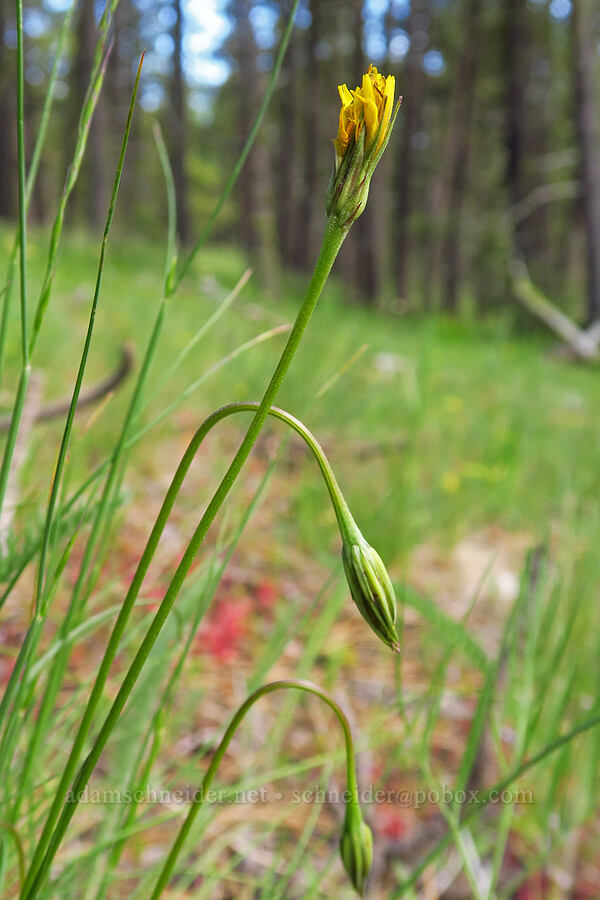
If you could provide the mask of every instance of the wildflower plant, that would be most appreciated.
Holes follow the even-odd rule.
[[[320,444],[303,422],[274,405],[343,241],[367,202],[370,180],[391,136],[400,102],[395,100],[395,81],[371,65],[354,91],[340,85],[341,110],[334,145],[334,167],[325,201],[326,220],[320,254],[293,326],[270,330],[232,351],[214,370],[262,341],[286,331],[288,338],[261,400],[231,403],[214,411],[199,425],[176,469],[122,602],[90,616],[88,608],[109,545],[115,510],[130,450],[172,407],[143,427],[138,420],[148,401],[148,377],[156,361],[170,303],[238,179],[269,104],[290,37],[298,0],[294,0],[265,95],[245,146],[195,247],[181,260],[175,242],[175,208],[169,159],[159,130],[154,134],[167,188],[168,242],[160,300],[131,398],[112,452],[71,495],[67,490],[73,424],[93,340],[96,315],[102,300],[102,277],[141,75],[141,61],[134,84],[101,245],[88,325],[40,528],[23,554],[1,560],[9,584],[0,598],[0,609],[28,564],[35,566],[31,612],[26,632],[0,703],[0,779],[3,807],[0,817],[0,896],[40,897],[80,895],[80,884],[66,878],[58,893],[54,888],[73,861],[55,875],[52,866],[101,756],[119,724],[137,713],[148,719],[140,746],[124,748],[123,780],[133,788],[146,785],[161,748],[162,729],[190,647],[206,609],[201,603],[183,605],[194,562],[269,417],[282,423],[305,440],[322,475],[334,511],[342,547],[342,566],[353,602],[376,638],[397,654],[400,648],[395,591],[382,559],[361,533]],[[46,265],[38,300],[31,304],[27,262],[27,213],[43,150],[57,80],[71,26],[74,6],[65,13],[28,171],[26,167],[23,1],[16,0],[19,223],[0,296],[0,379],[3,371],[11,298],[18,274],[21,366],[0,467],[0,514],[5,506],[37,348],[51,299],[66,210],[81,170],[92,119],[105,76],[112,22],[118,0],[106,0],[74,148],[50,236]],[[364,894],[373,862],[373,835],[363,816],[358,793],[354,742],[348,719],[335,699],[311,682],[289,679],[262,685],[242,703],[212,755],[199,790],[158,873],[151,871],[135,896],[159,898],[170,885],[180,853],[194,837],[194,829],[208,789],[239,725],[254,703],[277,690],[299,690],[319,697],[335,714],[344,734],[348,797],[337,842],[341,861],[355,891]],[[148,627],[143,635],[130,625],[134,607],[190,467],[210,430],[232,415],[250,415],[250,423],[234,457],[203,512],[155,612],[141,624]],[[466,839],[466,828],[499,790],[600,722],[597,708],[586,720],[525,759],[533,731],[526,714],[521,714],[514,768],[467,811],[455,803],[442,808],[449,830],[390,896],[411,890],[424,869],[454,841],[474,896],[480,896],[474,847]],[[59,698],[75,639],[108,624],[112,628],[81,712],[77,709],[72,746],[55,773],[42,768],[48,746],[56,754],[52,738]],[[105,810],[96,845],[84,860],[91,870],[84,900],[104,900],[127,838],[135,830],[136,806],[129,807],[122,818]],[[157,642],[175,625],[171,613],[178,598],[190,621],[155,707],[129,702],[158,656]],[[519,621],[519,605],[515,605],[495,668],[481,652],[485,685],[459,773],[458,788],[467,787],[510,638]],[[69,603],[47,650],[42,642],[48,627],[57,621],[54,597],[82,526],[88,526]],[[259,495],[258,491],[222,561],[216,549],[207,568],[204,601],[208,605]],[[535,599],[532,615],[538,624],[526,641],[524,667],[528,698],[536,696],[536,635],[548,633],[541,625],[541,604]],[[244,284],[246,274],[219,310],[198,330],[165,377],[197,346]],[[510,818],[505,816],[494,856],[491,898],[509,833]],[[137,641],[130,665],[118,673],[116,692],[108,682],[118,653]],[[422,743],[416,754],[427,784],[438,787]],[[398,690],[398,701],[409,743],[419,740]],[[439,702],[429,703],[424,742],[432,732]],[[108,847],[106,870],[98,872],[98,859]],[[450,660],[453,643],[440,668],[439,683]]]
[[[370,178],[392,128],[393,79],[384,80],[384,94],[380,97],[380,77],[370,68],[355,102],[348,104],[344,93],[336,151],[336,179],[332,200],[328,199],[324,235],[314,272],[280,358],[260,402],[230,404],[209,416],[193,437],[173,479],[114,624],[68,756],[29,859],[23,854],[20,899],[31,900],[46,891],[50,868],[95,767],[154,648],[209,529],[241,471],[268,416],[276,417],[301,435],[310,448],[323,475],[336,516],[345,558],[358,546],[368,548],[348,508],[329,463],[315,438],[298,419],[273,406],[347,232],[365,203]],[[110,462],[91,477],[105,479],[97,501],[90,511],[91,525],[69,607],[59,632],[63,650],[50,659],[48,678],[27,747],[18,792],[8,804],[7,828],[18,827],[24,794],[51,725],[53,711],[66,672],[73,631],[85,623],[85,608],[95,582],[96,556],[106,544],[112,506],[122,478],[124,456],[162,330],[169,298],[174,294],[237,178],[265,111],[290,35],[294,9],[283,39],[270,86],[245,149],[198,244],[183,262],[179,261],[172,230],[174,218],[169,162],[159,133],[156,140],[169,191],[170,227],[163,297],[122,430]],[[112,667],[143,582],[190,465],[209,430],[228,415],[245,412],[252,415],[246,434],[200,519],[97,734],[89,739]],[[88,330],[53,477],[45,524],[40,538],[32,618],[0,706],[0,773],[9,772],[20,740],[16,724],[31,701],[37,680],[30,678],[55,591],[55,586],[72,546],[72,540],[60,561],[61,522],[73,501],[65,502],[63,482],[74,416],[92,342],[109,234],[118,194],[141,72],[140,64],[131,101],[101,250]],[[26,209],[32,186],[26,180],[23,120],[23,43],[22,0],[18,0],[19,170],[20,224],[4,293],[5,318],[17,258],[19,262],[21,307],[22,369],[0,471],[0,508],[4,500],[30,379],[31,361],[51,298],[55,268],[67,204],[78,177],[89,134],[89,127],[106,70],[107,48],[116,1],[109,0],[103,16],[88,94],[82,110],[74,159],[69,169],[50,241],[47,267],[29,335],[26,258]],[[333,699],[313,685],[287,682],[264,687],[251,696],[239,711],[214,758],[218,762],[241,718],[258,697],[280,687],[292,687],[318,694],[333,709],[344,729],[350,798],[340,846],[343,863],[356,889],[362,892],[372,857],[358,803],[352,738],[347,720]],[[395,597],[388,577],[376,553],[367,565],[370,548],[365,552],[360,573],[345,566],[352,597],[369,625],[386,644],[397,649]],[[185,823],[152,895],[158,897],[166,885],[186,828]],[[59,41],[53,78],[59,70],[63,43]],[[45,134],[41,128],[34,161],[39,157]],[[189,822],[199,807],[192,805]],[[211,766],[204,781],[215,775]]]
[[[244,465],[268,415],[273,412],[273,403],[294,356],[351,223],[340,224],[337,214],[330,214],[326,222],[324,238],[313,276],[279,361],[262,399],[258,404],[245,404],[255,413],[238,450],[206,509],[171,580],[161,604],[123,680],[121,687],[87,756],[76,775],[69,791],[69,783],[75,772],[112,663],[132,609],[180,488],[191,463],[207,431],[227,413],[220,409],[206,420],[192,439],[172,482],[116,622],[83,718],[38,844],[26,881],[23,897],[32,898],[37,896],[81,796],[160,633],[210,526]],[[389,605],[391,598],[369,587],[370,595],[361,597],[353,586],[352,594],[362,614],[385,642],[397,649],[397,636],[394,644],[393,620]],[[295,419],[293,427],[303,435],[317,456],[326,479],[344,541],[355,539],[368,547],[354,523],[322,452],[308,431]],[[381,607],[379,614],[372,613],[371,609]]]

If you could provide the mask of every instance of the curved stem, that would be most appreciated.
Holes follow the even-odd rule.
[[[0,822],[0,829],[6,832],[13,840],[17,854],[17,858],[20,882],[23,883],[25,872],[25,857],[20,837],[16,829],[8,823],[4,822]]]
[[[58,819],[61,806],[80,757],[113,662],[143,582],[187,473],[205,438],[215,425],[229,416],[239,412],[254,411],[260,406],[255,402],[241,402],[227,405],[215,411],[202,423],[193,436],[183,456],[170,485],[115,623],[95,680],[87,705],[68,758],[32,862],[30,873],[47,848],[52,831]],[[338,507],[353,521],[329,463],[322,449],[312,434],[299,420],[277,407],[271,407],[269,414],[286,423],[302,436],[314,454],[325,479],[341,527],[341,514]]]
[[[332,502],[342,537],[347,537],[356,526],[354,520],[323,449],[310,430],[298,419],[281,408],[273,406],[268,410],[268,414],[290,426],[305,442],[313,454],[322,474]],[[236,412],[255,411],[260,407],[258,402],[243,401],[226,405],[212,414],[216,417],[214,424],[221,419]]]
[[[346,750],[347,788],[351,796],[349,803],[355,804],[359,803],[356,775],[354,747],[351,731],[347,717],[333,697],[309,681],[290,679],[270,683],[261,687],[249,696],[234,715],[219,745],[215,751],[201,785],[195,795],[187,815],[160,873],[150,900],[158,900],[169,880],[179,855],[208,792],[218,768],[235,732],[254,703],[263,696],[280,689],[296,689],[310,693],[322,699],[334,712],[343,729]]]
[[[207,425],[208,419],[194,437],[179,466],[154,526],[123,607],[124,617],[117,620],[84,716],[32,862],[22,897],[31,900],[37,895],[77,805],[77,796],[88,782],[109,736],[116,724],[177,597],[189,570],[211,525],[238,476],[255,443],[292,361],[338,252],[347,232],[328,219],[321,249],[310,284],[275,371],[238,450],[202,517],[171,580],[160,606],[127,672],[99,733],[73,784],[72,796],[64,797],[64,781],[68,784],[83,747],[83,735],[88,733],[93,714],[100,698],[101,688],[95,689],[107,675],[130,611],[182,482],[202,438],[197,436]],[[62,813],[57,817],[62,804]]]

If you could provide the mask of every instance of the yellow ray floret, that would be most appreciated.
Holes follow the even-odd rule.
[[[386,77],[379,73],[375,66],[370,65],[367,73],[363,76],[362,84],[351,92],[345,84],[338,87],[342,105],[340,113],[338,135],[334,142],[335,149],[339,160],[343,158],[352,138],[356,140],[364,125],[365,131],[365,150],[370,149],[373,142],[377,138],[376,150],[382,145],[386,137],[392,115],[395,89],[395,79],[392,75]]]

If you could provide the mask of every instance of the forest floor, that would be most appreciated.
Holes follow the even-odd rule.
[[[280,423],[268,424],[220,524],[209,533],[210,565],[224,557],[245,511],[260,493],[188,656],[150,781],[164,788],[198,783],[205,753],[250,689],[282,675],[311,678],[340,698],[359,737],[360,783],[388,791],[385,801],[366,804],[377,847],[373,897],[388,897],[442,835],[446,825],[431,795],[431,784],[454,784],[488,666],[497,658],[509,612],[533,581],[532,567],[545,569],[535,613],[522,614],[538,628],[527,685],[519,669],[521,630],[498,668],[491,731],[478,747],[469,787],[486,788],[595,706],[599,680],[597,616],[600,575],[600,383],[598,372],[557,358],[552,341],[510,311],[484,322],[379,313],[346,301],[347,290],[334,280],[325,291],[278,404],[304,420],[322,443],[362,532],[387,563],[403,605],[404,634],[401,664],[369,632],[351,604],[343,579],[335,520],[314,461]],[[131,455],[110,550],[89,607],[91,614],[120,603],[175,467],[197,425],[216,407],[233,400],[259,399],[286,335],[274,334],[209,374],[227,354],[255,336],[292,321],[301,297],[302,279],[283,275],[276,295],[266,296],[254,275],[228,310],[166,381],[170,365],[245,271],[240,253],[227,247],[207,248],[170,306],[142,423],[179,400],[186,387],[206,373],[206,380],[136,444]],[[300,802],[292,791],[323,784],[343,790],[342,743],[317,702],[264,701],[235,742],[219,776],[219,785],[268,786],[265,804],[228,804],[205,819],[210,841],[187,860],[198,897],[350,897],[335,853],[341,804]],[[600,862],[595,845],[593,789],[597,778],[597,736],[587,736],[517,786],[533,790],[533,802],[491,812],[469,853],[493,856],[497,820],[508,834],[499,897],[600,897]],[[136,240],[114,243],[109,252],[87,381],[91,385],[114,368],[127,341],[138,366],[160,301],[162,265],[156,249]],[[97,251],[84,235],[69,235],[65,243],[51,304],[34,364],[46,403],[69,395],[87,322]],[[155,608],[203,508],[240,439],[242,423],[233,419],[218,427],[194,464],[147,580],[130,639],[116,663],[121,673],[149,613]],[[112,448],[131,390],[132,378],[113,397],[77,417],[68,482],[75,487]],[[113,897],[126,896],[172,839],[176,803],[157,811],[149,802],[142,815],[146,828],[128,841]],[[46,496],[62,423],[37,425],[21,475],[21,502],[34,509]],[[74,698],[83,697],[107,636],[102,628],[75,646],[52,752],[65,751]],[[189,611],[209,597],[207,560],[200,557],[147,690],[164,680],[182,640]],[[34,573],[27,570],[8,603],[0,635],[5,672],[21,636]],[[436,897],[446,877],[446,896],[465,896],[465,882],[454,880],[455,856],[445,854],[436,879],[426,875],[422,896]],[[146,712],[124,725],[97,778],[108,777],[126,746],[147,724]],[[63,862],[74,873],[99,812],[91,807],[82,814],[77,840]],[[18,362],[15,313],[1,403],[8,406]],[[82,553],[78,541],[54,603],[58,622]],[[34,236],[31,248],[31,297],[41,280],[45,245]],[[519,720],[524,707],[535,729],[518,749]],[[572,641],[554,658],[561,633]],[[525,704],[524,690],[531,689],[537,702]]]

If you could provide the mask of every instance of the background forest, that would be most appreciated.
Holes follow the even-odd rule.
[[[600,312],[600,142],[598,138],[599,10],[590,0],[416,0],[412,2],[305,0],[296,15],[294,34],[264,127],[248,159],[237,193],[217,227],[218,238],[241,243],[270,291],[277,293],[277,270],[283,264],[308,272],[320,239],[324,192],[332,166],[332,146],[338,107],[337,83],[355,84],[369,61],[396,75],[404,98],[396,145],[384,161],[373,187],[375,199],[349,238],[339,268],[355,301],[397,312],[464,308],[480,314],[510,307],[509,261],[515,253],[524,259],[535,282],[582,321],[590,323]],[[142,46],[149,50],[142,92],[143,113],[132,143],[124,190],[127,228],[156,237],[161,214],[161,177],[157,158],[146,148],[153,118],[162,121],[171,151],[178,202],[178,230],[182,241],[193,241],[244,141],[259,106],[288,9],[286,3],[239,0],[214,4],[123,0],[117,8],[106,89],[94,120],[90,152],[71,215],[71,221],[99,226],[109,191],[108,161],[118,146],[128,87]],[[79,3],[70,59],[57,85],[53,137],[34,196],[33,215],[45,221],[56,198],[91,64],[97,10],[93,0]],[[0,217],[10,217],[15,213],[14,152],[14,25],[10,2],[3,0],[1,9],[0,106]],[[49,68],[59,0],[49,0],[26,8],[28,113],[34,129]]]
[[[278,679],[312,679],[340,701],[355,736],[364,814],[375,836],[372,900],[555,900],[600,898],[600,644],[597,609],[600,580],[600,6],[596,0],[300,0],[271,100],[231,194],[228,189],[271,82],[293,4],[286,0],[27,0],[24,4],[24,153],[33,183],[26,236],[18,227],[17,33],[14,1],[0,0],[0,264],[0,441],[0,896],[25,900],[147,900],[188,805],[172,798],[197,786],[234,711],[257,686]],[[61,779],[77,728],[86,726],[68,778],[100,739],[142,640],[157,619],[220,475],[239,447],[243,415],[218,425],[194,460],[144,579],[136,583],[139,562],[177,466],[201,421],[224,403],[261,398],[301,303],[321,242],[340,106],[337,85],[356,86],[370,62],[394,76],[403,102],[362,216],[353,224],[277,402],[305,422],[322,444],[360,529],[385,562],[398,598],[402,654],[394,654],[366,626],[349,596],[335,516],[311,456],[280,422],[268,421],[221,516],[211,527],[126,704],[88,778],[100,799],[82,802],[60,835]],[[264,697],[236,733],[215,780],[223,798],[202,808],[162,898],[233,900],[348,900],[356,896],[339,858],[345,754],[330,713],[311,698]],[[97,259],[141,49],[146,51],[107,256]],[[75,416],[65,419],[81,358],[85,370]],[[81,717],[109,652],[114,652],[88,719]],[[131,599],[125,631],[112,642],[126,599]],[[28,890],[52,850],[38,895]],[[28,658],[21,652],[32,631],[38,641]],[[265,790],[257,803],[242,798],[253,789]]]

